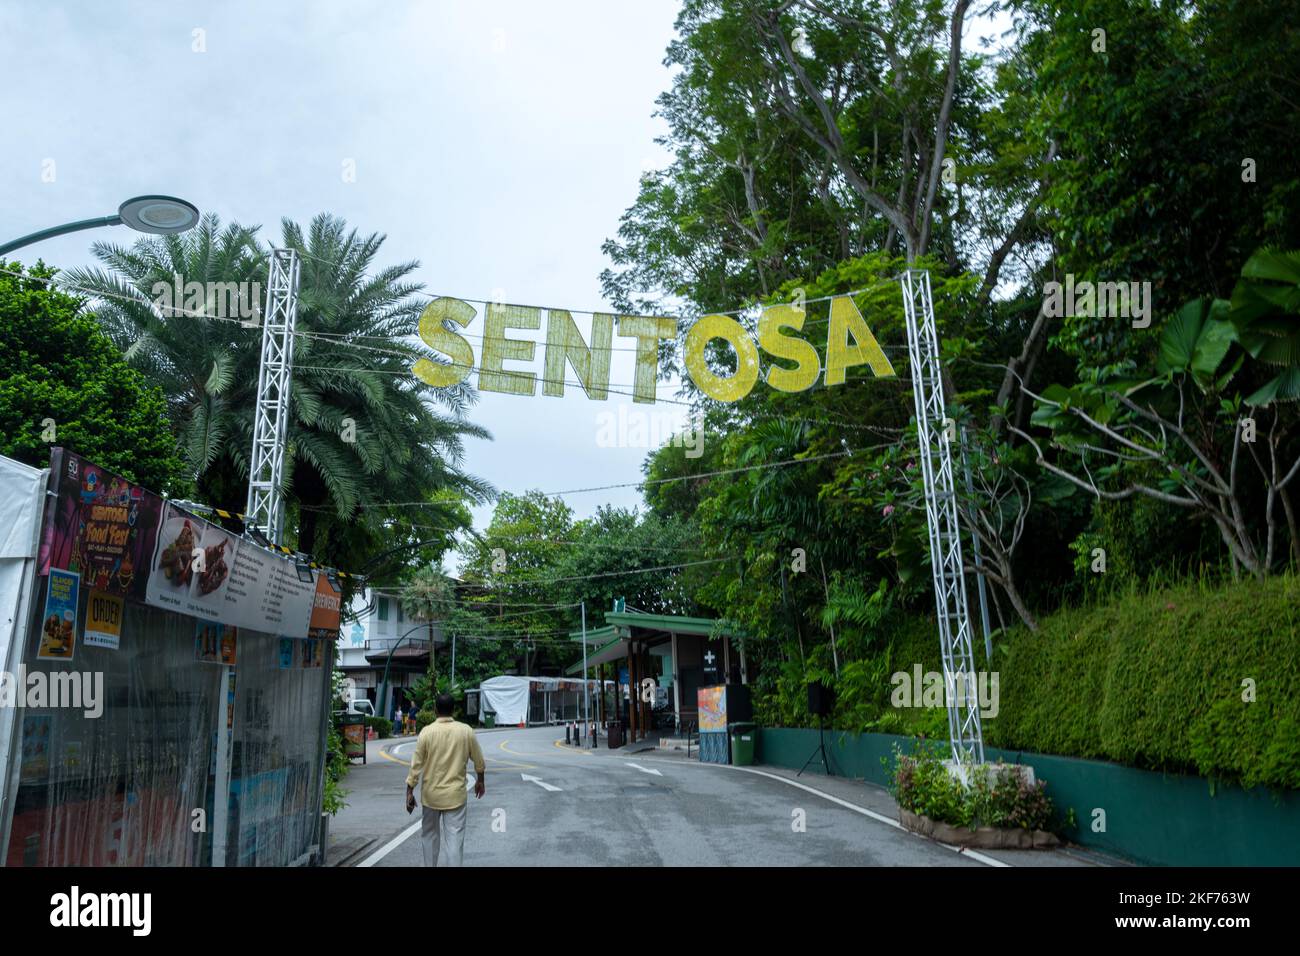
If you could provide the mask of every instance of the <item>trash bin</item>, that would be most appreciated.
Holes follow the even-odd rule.
[[[623,726],[621,722],[617,721],[612,721],[608,723],[607,734],[607,745],[609,749],[615,749],[623,745]]]
[[[482,716],[483,718],[483,726],[489,728],[494,727],[496,714],[490,711],[484,711]]]
[[[757,734],[757,724],[749,722],[737,722],[729,725],[732,755],[732,764],[739,766],[752,766],[755,762]]]

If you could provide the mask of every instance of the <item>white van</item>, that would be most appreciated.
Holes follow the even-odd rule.
[[[373,704],[369,699],[363,698],[351,700],[347,709],[347,713],[352,714],[359,714],[369,716],[375,716]]]

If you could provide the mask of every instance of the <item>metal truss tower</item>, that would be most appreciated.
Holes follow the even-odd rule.
[[[963,567],[961,538],[951,442],[957,440],[956,423],[949,424],[945,408],[938,343],[928,270],[907,270],[901,277],[915,412],[943,666],[951,747],[954,760],[963,767],[984,762],[971,625]]]
[[[257,528],[273,543],[280,543],[284,517],[282,487],[298,295],[300,260],[296,250],[275,248],[271,254],[257,392],[249,485],[245,520],[247,529]]]

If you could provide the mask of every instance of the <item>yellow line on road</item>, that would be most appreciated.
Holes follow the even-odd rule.
[[[506,745],[511,738],[507,738],[498,745],[500,750],[504,752],[515,756],[529,758],[548,757],[557,755],[544,752],[532,752],[524,753],[510,749]],[[553,742],[555,746],[560,749],[565,749],[561,741],[557,740]],[[594,755],[589,751],[583,750],[573,751],[588,756]]]

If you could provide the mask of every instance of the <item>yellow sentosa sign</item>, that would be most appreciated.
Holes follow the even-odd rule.
[[[708,397],[730,403],[747,396],[759,377],[759,349],[773,357],[794,363],[793,369],[772,365],[766,381],[779,391],[800,392],[813,386],[824,369],[818,351],[809,341],[786,333],[802,331],[807,313],[790,303],[765,308],[758,321],[758,341],[732,316],[717,314],[703,316],[689,329],[684,342],[686,368],[693,381]],[[594,313],[590,345],[584,340],[570,312],[548,308],[541,394],[554,397],[563,396],[566,365],[574,370],[588,398],[601,401],[608,396],[611,353],[614,335],[635,340],[634,402],[654,403],[659,343],[676,337],[677,322],[670,318]],[[480,390],[534,396],[539,377],[533,372],[503,368],[506,361],[532,362],[537,342],[507,338],[507,330],[533,331],[541,329],[543,308],[489,303],[487,307],[479,367]],[[419,335],[426,345],[449,358],[447,364],[421,359],[412,366],[415,375],[431,386],[444,387],[464,381],[474,367],[474,351],[469,341],[450,326],[469,327],[478,311],[463,300],[443,296],[428,303],[419,320]],[[830,302],[824,385],[843,384],[847,368],[867,364],[876,376],[892,376],[895,372],[850,296],[835,296]],[[704,347],[715,338],[729,342],[739,359],[736,371],[728,377],[717,376],[706,364]]]

